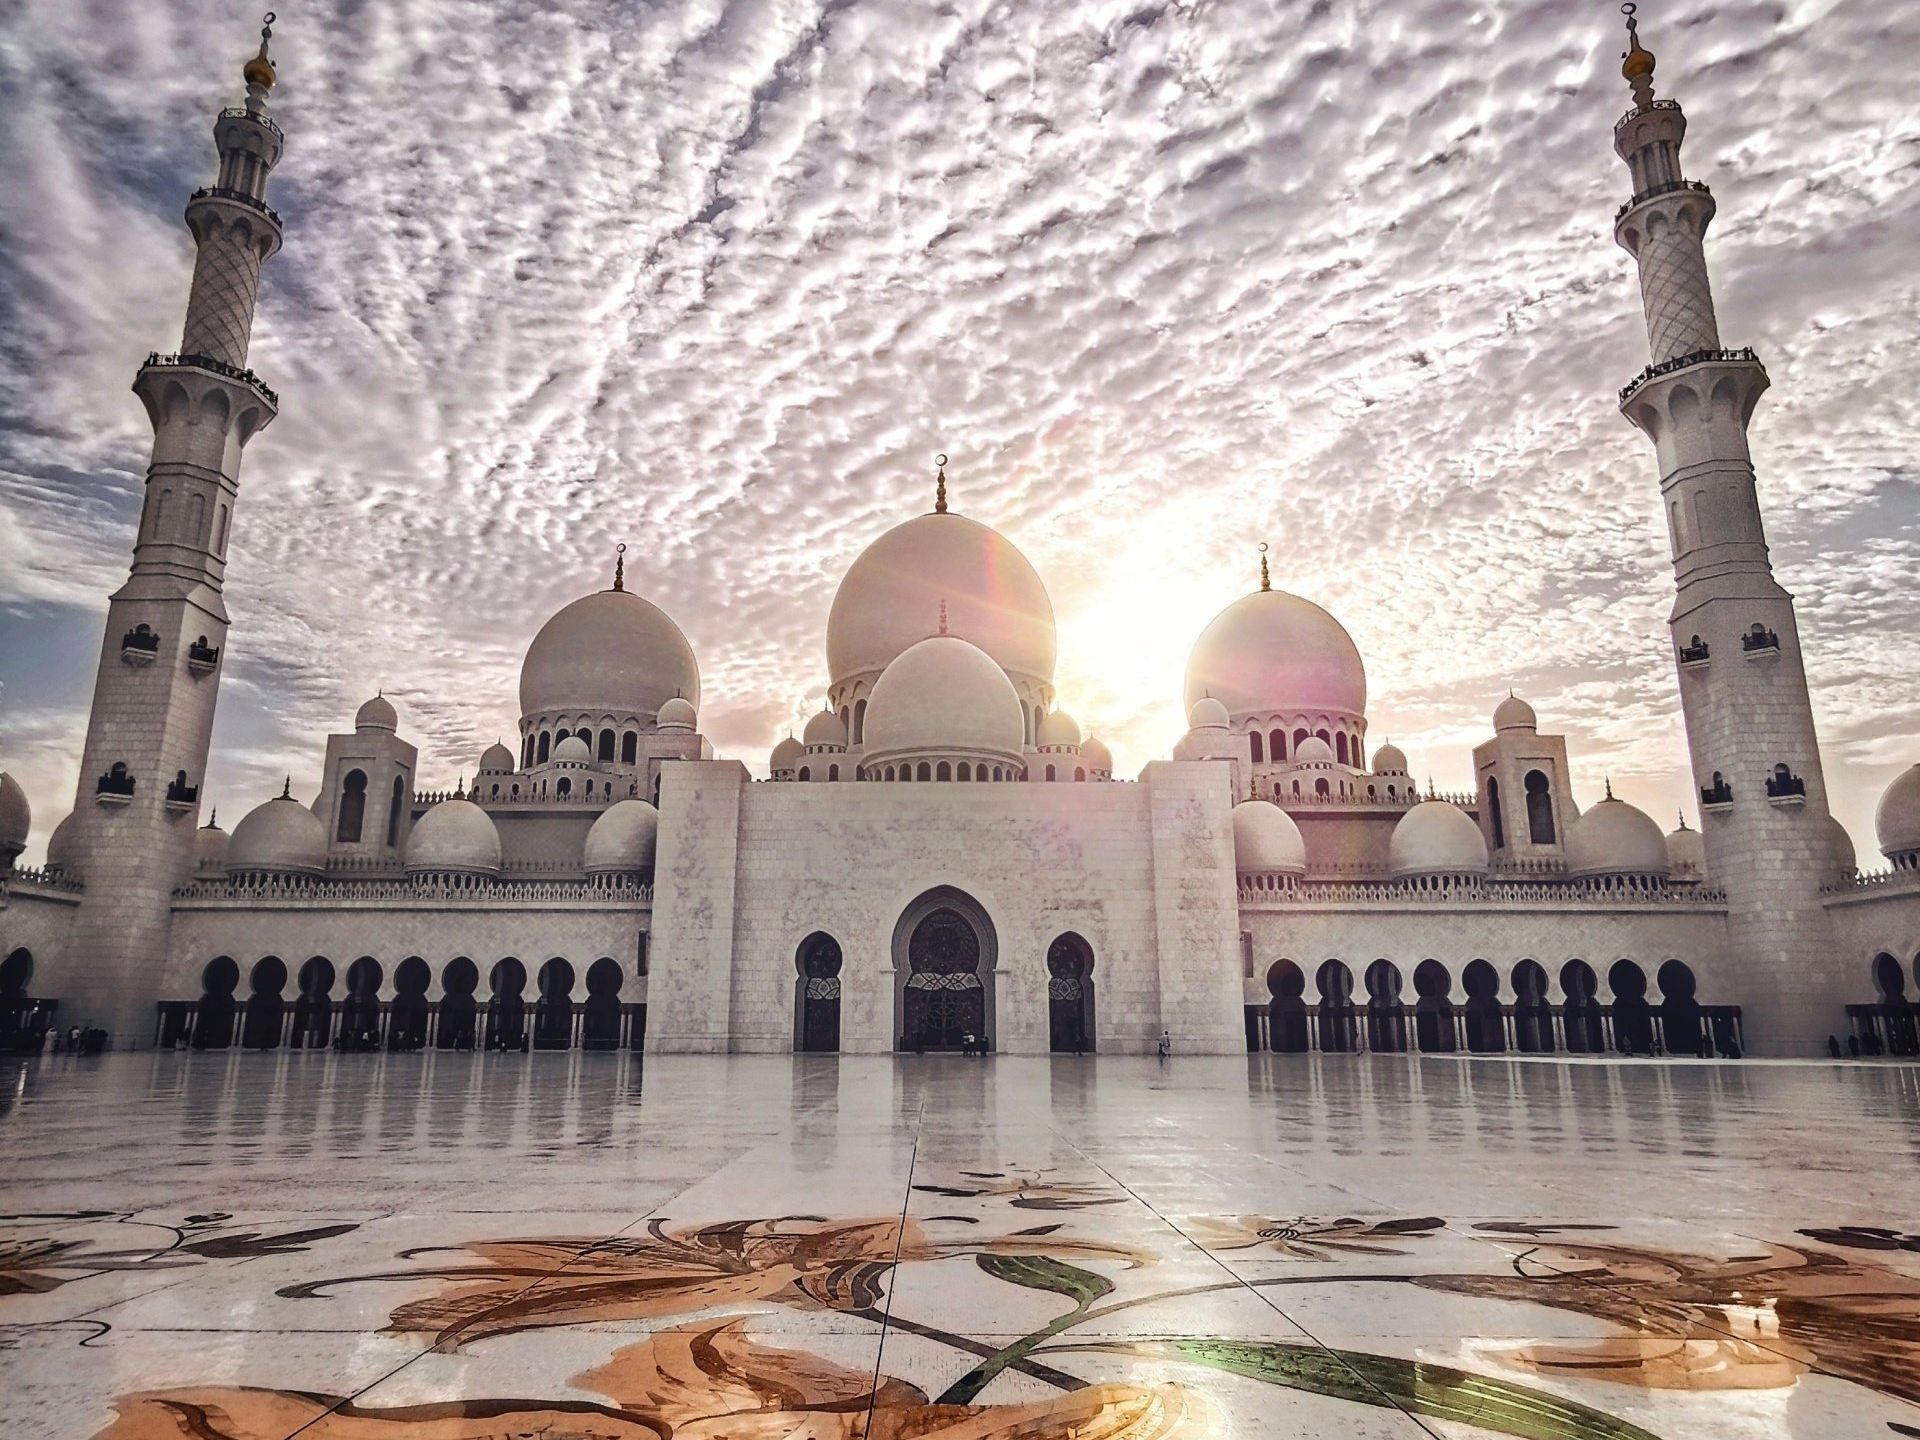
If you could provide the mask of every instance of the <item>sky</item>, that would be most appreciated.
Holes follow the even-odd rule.
[[[1059,699],[1131,775],[1178,739],[1185,653],[1212,615],[1257,582],[1257,544],[1270,543],[1275,581],[1337,614],[1367,660],[1370,743],[1392,738],[1443,791],[1471,788],[1471,751],[1510,686],[1569,740],[1580,802],[1612,788],[1668,824],[1694,805],[1665,620],[1673,589],[1651,448],[1616,412],[1616,392],[1647,358],[1631,263],[1609,231],[1627,186],[1610,127],[1627,105],[1618,7],[1558,0],[496,0],[306,0],[276,27],[274,109],[288,143],[269,190],[288,237],[265,273],[250,364],[282,395],[282,416],[247,448],[225,592],[234,619],[205,794],[230,824],[290,775],[311,796],[328,733],[383,688],[421,752],[422,785],[448,786],[516,722],[518,661],[548,614],[608,581],[614,545],[627,542],[627,583],[675,616],[700,658],[704,734],[762,774],[770,744],[822,703],[828,604],[849,562],[888,526],[930,508],[933,454],[947,452],[953,508],[1003,530],[1038,567],[1060,618]],[[1721,212],[1708,241],[1724,340],[1758,347],[1773,378],[1752,435],[1775,564],[1797,605],[1833,804],[1867,862],[1878,790],[1920,755],[1920,386],[1920,7],[1872,0],[1648,0],[1639,14],[1661,92],[1686,104],[1688,173],[1713,184]],[[258,10],[223,0],[23,0],[0,17],[0,762],[31,796],[35,858],[72,797],[108,594],[125,577],[151,433],[128,386],[144,354],[176,345],[193,255],[179,209],[215,168],[209,128],[257,41]]]

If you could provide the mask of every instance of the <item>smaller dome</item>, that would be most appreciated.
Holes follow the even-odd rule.
[[[217,874],[225,870],[229,843],[229,835],[210,818],[208,824],[195,831],[195,871],[202,874]]]
[[[405,865],[409,874],[446,873],[498,876],[501,865],[501,842],[492,818],[473,801],[456,797],[433,805],[413,825],[406,842]]]
[[[697,713],[693,705],[682,697],[677,695],[663,702],[656,716],[656,726],[659,730],[692,732],[697,726]]]
[[[361,706],[355,715],[355,731],[366,731],[370,730],[392,732],[397,731],[398,719],[396,708],[381,695],[376,695]]]
[[[1112,755],[1105,743],[1096,737],[1088,737],[1082,741],[1081,750],[1082,758],[1089,770],[1111,774],[1113,767]]]
[[[1306,855],[1303,837],[1293,819],[1277,805],[1265,800],[1249,799],[1238,804],[1232,813],[1234,848],[1236,870],[1241,873],[1260,873],[1305,874]]]
[[[0,771],[0,858],[9,860],[24,850],[31,825],[31,808],[24,790],[10,774]]]
[[[74,814],[69,813],[53,830],[48,841],[46,868],[59,870],[69,878],[80,878],[73,849],[77,834]]]
[[[1316,736],[1310,736],[1296,746],[1293,759],[1295,764],[1302,765],[1335,764],[1335,753],[1328,743]]]
[[[1875,813],[1875,829],[1878,847],[1889,859],[1920,851],[1920,762],[1895,777],[1882,794]]]
[[[1579,816],[1568,828],[1564,844],[1568,873],[1575,878],[1606,875],[1653,875],[1668,877],[1672,868],[1666,837],[1648,814],[1611,795]]]
[[[1493,723],[1496,733],[1511,730],[1537,730],[1537,716],[1532,706],[1510,692],[1509,696],[1500,702],[1493,714]]]
[[[846,729],[837,714],[830,710],[823,710],[809,718],[803,732],[803,743],[805,748],[829,748],[844,749],[848,739]]]
[[[478,774],[512,774],[517,766],[513,752],[500,741],[487,747],[480,758],[478,769]]]
[[[1488,855],[1484,839],[1477,824],[1459,807],[1441,800],[1426,800],[1414,806],[1397,823],[1389,841],[1389,868],[1394,879],[1425,875],[1484,874],[1488,868]]]
[[[1372,764],[1372,772],[1379,775],[1405,775],[1409,773],[1407,759],[1403,751],[1390,742],[1381,746],[1375,753]]]
[[[1676,878],[1683,877],[1696,880],[1704,877],[1706,870],[1706,857],[1703,837],[1700,832],[1687,827],[1683,820],[1679,828],[1667,834],[1665,842],[1671,875]]]
[[[226,851],[227,868],[231,873],[318,875],[324,871],[327,851],[326,824],[308,808],[285,793],[254,808],[236,826]]]
[[[551,754],[552,760],[557,763],[589,764],[592,760],[592,750],[586,740],[576,735],[570,735],[553,747]]]
[[[1229,720],[1228,711],[1223,703],[1210,696],[1204,696],[1193,704],[1188,713],[1189,730],[1228,728]]]
[[[897,655],[880,675],[871,694],[864,731],[866,764],[888,755],[990,755],[1020,763],[1024,754],[1025,726],[1022,703],[1004,669],[987,652],[956,635],[941,633],[922,640]]]
[[[1837,875],[1850,876],[1858,871],[1856,851],[1850,836],[1844,825],[1836,818],[1830,815],[1827,822],[1832,839],[1832,848],[1834,861],[1833,868]]]
[[[775,746],[770,755],[769,765],[772,772],[779,772],[793,769],[804,755],[804,745],[790,734],[781,739]]]
[[[583,853],[584,867],[590,875],[650,873],[654,868],[659,820],[658,812],[650,803],[638,799],[624,799],[611,806],[597,818],[587,835]]]
[[[1043,716],[1038,727],[1036,743],[1041,746],[1080,747],[1082,740],[1080,727],[1070,714],[1062,710],[1056,710]]]

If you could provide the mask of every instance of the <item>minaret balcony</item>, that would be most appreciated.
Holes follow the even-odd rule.
[[[209,199],[226,201],[244,206],[264,216],[277,226],[282,224],[280,215],[262,199],[241,190],[220,186],[198,188],[189,196],[189,203]]]
[[[142,369],[196,369],[237,382],[249,388],[277,414],[279,396],[250,369],[235,366],[203,354],[152,352],[147,357]]]
[[[170,783],[166,792],[164,804],[167,811],[177,814],[189,812],[196,806],[198,797],[198,787],[185,784],[181,778]]]
[[[1615,219],[1616,225],[1633,209],[1641,204],[1664,195],[1685,191],[1702,194],[1711,197],[1710,187],[1703,182],[1689,179],[1680,179],[1661,183],[1635,194],[1617,209]]]
[[[1700,788],[1701,807],[1704,812],[1725,812],[1732,810],[1734,799],[1732,787],[1724,782],[1714,786]]]
[[[1778,633],[1757,623],[1751,630],[1741,636],[1743,655],[1751,663],[1764,663],[1779,660],[1781,649]]]
[[[1765,788],[1769,804],[1778,807],[1800,807],[1806,804],[1806,788],[1804,780],[1791,772],[1785,764],[1775,766],[1775,773],[1766,780]]]
[[[1703,349],[1647,366],[1634,380],[1619,391],[1619,402],[1624,407],[1644,386],[1657,379],[1700,364],[1748,362],[1758,364],[1760,358],[1750,346],[1736,349]]]
[[[161,638],[145,624],[140,624],[124,634],[123,639],[121,657],[124,663],[137,666],[146,666],[155,663]]]
[[[123,806],[130,804],[135,793],[136,779],[128,773],[123,763],[116,763],[111,770],[98,778],[96,786],[96,802],[104,805]]]
[[[1691,643],[1681,645],[1678,649],[1678,660],[1682,670],[1698,670],[1706,667],[1710,658],[1710,647],[1707,642],[1696,636]]]
[[[190,674],[198,678],[211,673],[217,666],[220,653],[220,648],[207,645],[206,637],[201,636],[189,646],[187,656],[187,668]]]

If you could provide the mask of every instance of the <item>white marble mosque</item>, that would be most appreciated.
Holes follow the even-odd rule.
[[[453,790],[426,787],[394,704],[375,696],[302,774],[224,831],[200,814],[229,621],[221,597],[244,446],[275,417],[278,397],[246,364],[259,270],[282,241],[265,189],[282,150],[266,47],[246,67],[246,102],[217,117],[218,179],[187,202],[198,255],[179,352],[150,355],[134,383],[156,436],[130,577],[111,598],[77,794],[41,865],[22,865],[29,797],[0,777],[0,1026],[13,1049],[79,1025],[107,1047],[910,1052],[980,1047],[1000,1054],[1285,1051],[1788,1055],[1825,1051],[1830,1035],[1873,1052],[1913,1052],[1920,943],[1920,764],[1899,775],[1879,802],[1877,842],[1892,869],[1863,872],[1828,803],[1793,603],[1770,569],[1746,430],[1769,379],[1759,356],[1721,340],[1702,245],[1716,201],[1680,164],[1684,113],[1652,90],[1653,56],[1634,39],[1624,69],[1633,96],[1612,137],[1631,179],[1614,235],[1638,266],[1652,362],[1619,393],[1622,413],[1652,443],[1674,559],[1673,655],[1697,791],[1672,800],[1698,821],[1671,832],[1612,796],[1582,811],[1549,696],[1499,702],[1464,795],[1423,793],[1399,748],[1370,741],[1364,660],[1335,616],[1260,579],[1196,638],[1186,676],[1189,729],[1167,756],[1126,777],[1055,691],[1056,629],[1045,583],[1008,536],[949,508],[943,467],[933,508],[876,537],[842,579],[826,628],[828,707],[773,749],[764,781],[701,735],[701,667],[682,632],[622,564],[529,637],[515,741],[490,745]]]

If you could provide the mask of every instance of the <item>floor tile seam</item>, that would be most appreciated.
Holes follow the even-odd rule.
[[[908,1214],[912,1203],[914,1170],[917,1164],[920,1124],[924,1119],[925,1103],[922,1099],[917,1115],[914,1142],[910,1149],[908,1169],[903,1190],[893,1263],[888,1272],[886,1304],[881,1315],[881,1325],[876,1344],[871,1386],[862,1435],[864,1440],[870,1440],[877,1401],[883,1381],[882,1371],[886,1338],[891,1327],[892,1313],[897,1294],[900,1259],[904,1244]]]
[[[1325,1343],[1309,1328],[1268,1297],[1262,1290],[1251,1285],[1216,1255],[1197,1241],[1110,1171],[1087,1157],[1117,1185],[1153,1214],[1186,1243],[1228,1276],[1235,1286],[1253,1295],[1259,1303],[1269,1309],[1304,1336],[1364,1387],[1379,1395],[1385,1408],[1399,1414],[1431,1440],[1444,1440],[1440,1435],[1348,1364],[1340,1352]]]
[[[657,1205],[636,1215],[627,1224],[608,1234],[501,1300],[495,1305],[463,1322],[449,1340],[456,1345],[466,1330],[502,1308],[524,1297],[579,1263],[609,1242],[621,1238],[643,1223],[659,1214],[663,1206]],[[440,1352],[449,1341],[437,1341],[404,1358],[388,1370],[344,1396],[288,1433],[282,1440],[290,1440],[332,1416],[344,1405],[354,1402],[397,1376],[410,1366],[430,1355]]]

